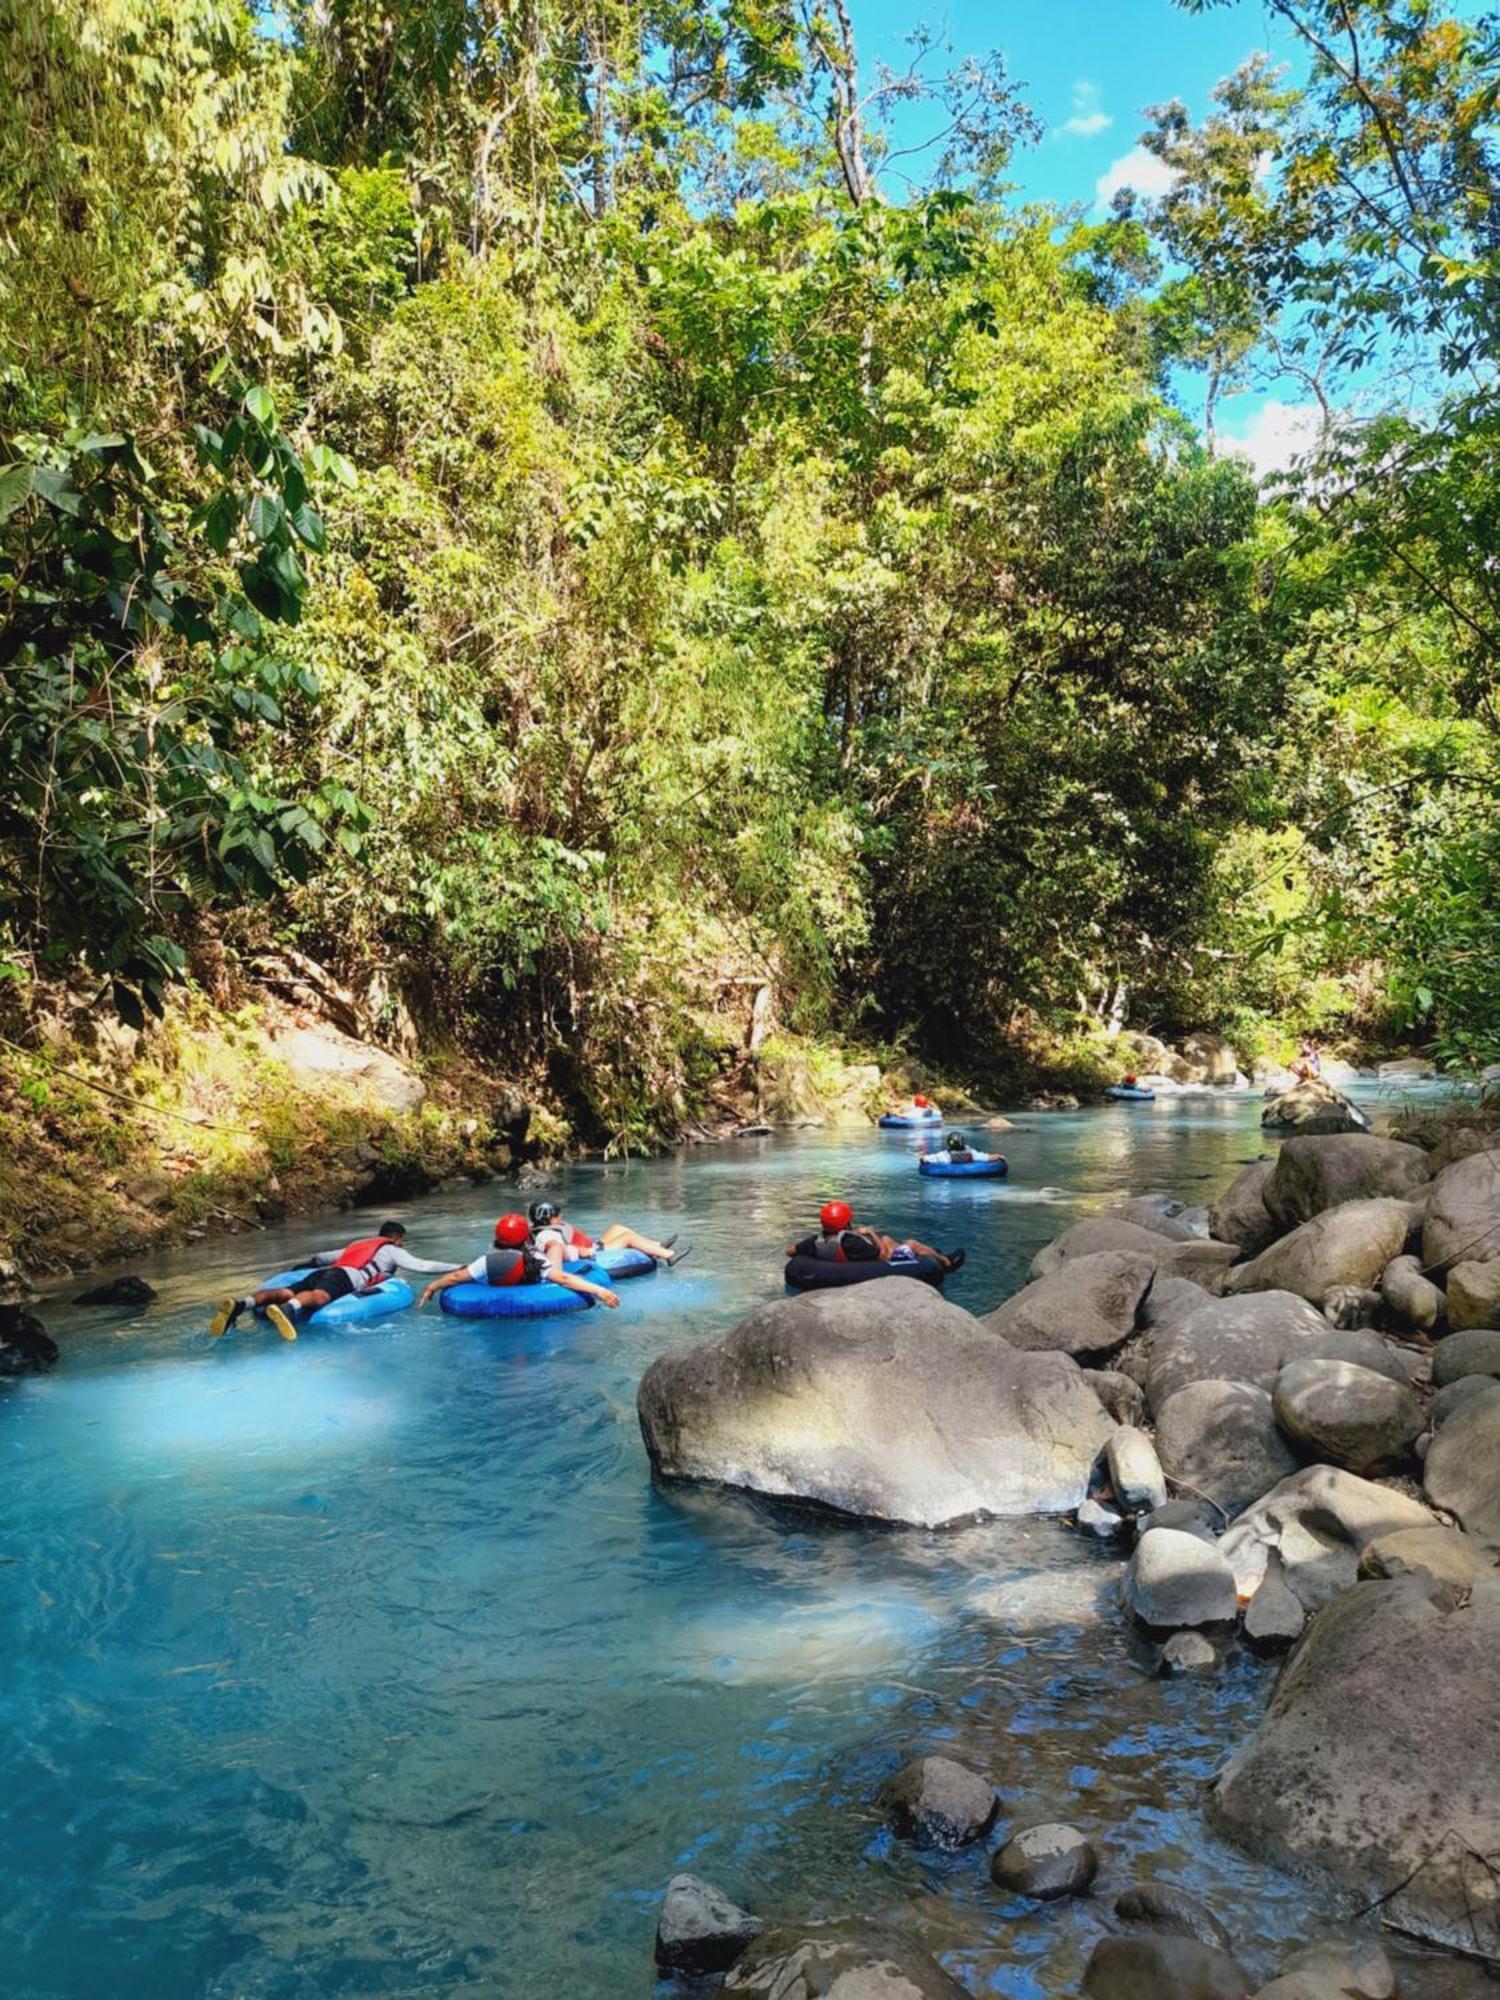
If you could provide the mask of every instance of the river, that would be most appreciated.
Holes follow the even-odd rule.
[[[1053,1523],[1012,1521],[947,1535],[865,1529],[781,1514],[737,1496],[653,1490],[634,1415],[635,1383],[657,1351],[723,1330],[779,1287],[780,1248],[837,1192],[867,1217],[970,1252],[948,1296],[983,1311],[1021,1283],[1033,1252],[1079,1214],[1123,1192],[1161,1190],[1205,1202],[1261,1147],[1255,1099],[1229,1097],[1026,1117],[1001,1142],[1013,1162],[1009,1184],[920,1180],[914,1137],[839,1130],[782,1135],[633,1163],[576,1165],[554,1177],[578,1220],[681,1231],[694,1250],[681,1269],[621,1287],[621,1308],[526,1327],[411,1314],[356,1335],[205,1337],[206,1301],[379,1219],[341,1218],[213,1242],[136,1267],[160,1289],[154,1306],[128,1318],[66,1305],[76,1281],[38,1308],[65,1351],[53,1375],[0,1386],[0,1618],[5,1664],[0,1774],[2,1992],[30,1998],[377,1995],[607,1996],[648,1993],[656,1898],[675,1869],[701,1871],[762,1912],[885,1915],[917,1933],[974,1992],[1024,1999],[1072,1992],[1117,1891],[1139,1871],[1191,1888],[1227,1923],[1251,1971],[1269,1978],[1282,1941],[1311,1933],[1324,1913],[1308,1888],[1248,1862],[1204,1830],[1201,1787],[1261,1708],[1271,1670],[1240,1659],[1213,1682],[1161,1682],[1110,1598],[1118,1563]],[[1087,1904],[1028,1907],[990,1889],[982,1851],[935,1862],[891,1841],[870,1803],[878,1782],[913,1750],[944,1747],[993,1773],[1008,1821],[1072,1819],[1100,1841],[1105,1881]],[[473,1255],[513,1194],[490,1187],[397,1208],[418,1255]],[[1456,1995],[1468,1975],[1446,1960],[1433,1985],[1410,1963],[1407,1990]]]

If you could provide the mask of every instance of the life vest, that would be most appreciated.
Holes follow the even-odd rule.
[[[529,1258],[523,1250],[499,1247],[485,1254],[485,1281],[492,1286],[507,1286],[529,1282]]]
[[[843,1245],[845,1233],[841,1231],[835,1235],[820,1235],[814,1239],[812,1254],[817,1260],[842,1263],[848,1261]]]
[[[375,1277],[378,1269],[375,1259],[381,1250],[393,1247],[389,1238],[377,1236],[354,1242],[344,1247],[334,1260],[334,1268],[341,1268],[360,1273],[367,1278]]]
[[[591,1253],[596,1246],[593,1237],[576,1226],[568,1225],[570,1246],[582,1253]]]

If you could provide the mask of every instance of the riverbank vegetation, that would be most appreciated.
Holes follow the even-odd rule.
[[[673,9],[627,0],[287,0],[0,0],[0,738],[0,962],[8,1119],[26,1121],[30,1078],[63,989],[127,1032],[128,1062],[77,1030],[72,1056],[119,1080],[155,1036],[248,1000],[264,953],[300,952],[354,996],[375,1042],[525,1081],[581,1144],[650,1144],[720,1097],[744,1103],[766,1036],[919,1060],[983,1084],[1129,1023],[1167,1033],[1209,1026],[1270,1055],[1304,1027],[1474,1064],[1500,1055],[1496,663],[1496,299],[1493,30],[1417,0],[1272,0],[1306,58],[1298,86],[1251,61],[1200,126],[1166,106],[1147,137],[1174,175],[1167,195],[1090,218],[1017,203],[1004,176],[1036,122],[998,56],[945,74],[933,48],[902,78],[862,72],[847,11],[737,0]],[[1294,380],[1326,418],[1302,477],[1266,491],[1212,440],[1217,400],[1237,384]],[[926,92],[949,138],[896,175],[884,119]]]

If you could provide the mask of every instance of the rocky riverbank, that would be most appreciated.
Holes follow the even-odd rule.
[[[1428,1145],[1359,1130],[1301,1132],[1237,1175],[1206,1214],[1147,1197],[1074,1225],[1036,1255],[1026,1287],[980,1316],[900,1278],[765,1305],[724,1338],[661,1355],[639,1385],[640,1427],[658,1477],[728,1485],[857,1517],[940,1529],[988,1515],[1053,1513],[1116,1548],[1118,1615],[1152,1643],[1158,1673],[1217,1675],[1242,1652],[1274,1674],[1260,1723],[1244,1741],[1225,1743],[1204,1813],[1252,1858],[1317,1879],[1347,1915],[1349,1933],[1291,1943],[1262,2000],[1392,1996],[1397,1978],[1377,1936],[1380,1926],[1476,1961],[1500,1965],[1500,1685],[1492,1671],[1500,1624],[1500,1138],[1450,1121]],[[656,1948],[661,1973],[723,1979],[725,1992],[798,2000],[815,1994],[955,1996],[967,1989],[904,1936],[784,1910],[747,1912],[690,1876],[669,1887]],[[992,1774],[913,1746],[911,1760],[869,1802],[903,1842],[987,1851],[999,1923],[1008,1899],[1066,1902],[1091,1891],[1110,1837],[1078,1800],[1078,1821],[1007,1822]],[[1163,1880],[1114,1891],[1112,1930],[1089,1957],[1081,1990],[1096,2000],[1189,2000],[1257,1991],[1218,1918]]]

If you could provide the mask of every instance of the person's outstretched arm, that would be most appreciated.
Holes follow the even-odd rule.
[[[566,1269],[566,1264],[562,1247],[558,1242],[549,1244],[545,1253],[547,1269],[546,1274],[548,1280],[574,1292],[590,1297],[609,1308],[618,1307],[619,1301],[616,1293]]]
[[[424,1307],[434,1295],[454,1285],[475,1278],[472,1266],[462,1266],[455,1269],[447,1269],[445,1274],[435,1280],[424,1289],[418,1302],[419,1308]],[[422,1269],[442,1269],[437,1266],[423,1265]]]

